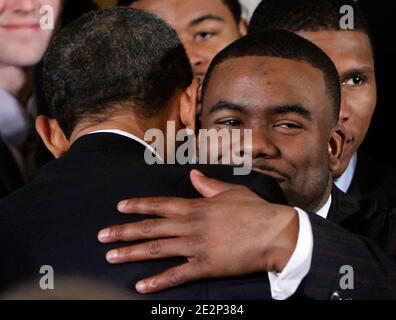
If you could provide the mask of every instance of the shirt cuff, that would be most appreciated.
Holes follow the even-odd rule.
[[[302,281],[308,273],[310,269],[313,251],[313,234],[311,224],[307,213],[299,208],[293,208],[297,211],[299,218],[299,232],[296,247],[289,261],[281,273],[269,272],[268,274],[271,290],[272,298],[276,300],[285,300],[292,296],[297,290]]]

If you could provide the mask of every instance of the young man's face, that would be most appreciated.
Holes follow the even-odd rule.
[[[299,32],[298,34],[304,37],[314,43],[327,53],[335,64],[337,68],[342,86],[342,100],[340,118],[340,122],[347,130],[348,137],[345,149],[345,161],[349,162],[352,156],[360,146],[366,135],[376,106],[377,96],[373,50],[368,37],[365,33],[357,31],[322,31],[318,32]]]
[[[238,24],[227,6],[220,0],[141,0],[131,4],[130,7],[144,10],[157,15],[167,22],[171,26],[176,30],[187,51],[195,76],[202,80],[209,66],[211,61],[217,53],[246,33],[246,26],[243,21]]]
[[[332,101],[329,97],[322,72],[305,63],[291,60],[269,57],[244,57],[230,59],[220,64],[214,70],[203,98],[202,125],[203,129],[252,129],[253,137],[252,155],[253,169],[272,176],[278,181],[290,204],[309,210],[317,210],[324,204],[330,191],[331,182],[330,173],[329,147],[336,122]]]
[[[46,50],[53,31],[54,30],[44,30],[40,28],[40,19],[45,15],[40,13],[40,8],[45,5],[51,6],[54,11],[54,20],[56,20],[59,14],[61,4],[61,0],[0,0],[0,65],[22,67],[30,66],[35,64],[40,61]]]

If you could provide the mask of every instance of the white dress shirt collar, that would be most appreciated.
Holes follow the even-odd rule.
[[[122,130],[114,129],[106,129],[104,130],[99,130],[91,132],[88,134],[106,133],[110,133],[123,136],[133,140],[141,144],[146,148],[150,150],[161,162],[162,160],[161,156],[157,153],[153,147],[143,140],[136,136],[128,132]]]
[[[320,216],[325,219],[327,219],[327,218],[330,208],[332,201],[332,196],[330,195],[327,201],[322,208],[317,211],[316,214]]]
[[[351,184],[355,173],[357,162],[357,153],[355,153],[351,159],[346,170],[339,178],[335,180],[335,184],[339,189],[345,193],[349,190]]]

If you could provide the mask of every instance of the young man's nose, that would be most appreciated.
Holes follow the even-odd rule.
[[[349,102],[345,99],[343,97],[342,102],[340,112],[339,122],[342,124],[346,122],[350,119],[351,115],[351,107],[349,106]]]

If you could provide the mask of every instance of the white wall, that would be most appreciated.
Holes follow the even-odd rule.
[[[246,16],[249,20],[250,19],[256,7],[261,1],[262,0],[239,0],[243,6],[246,9],[245,14],[245,18]]]

